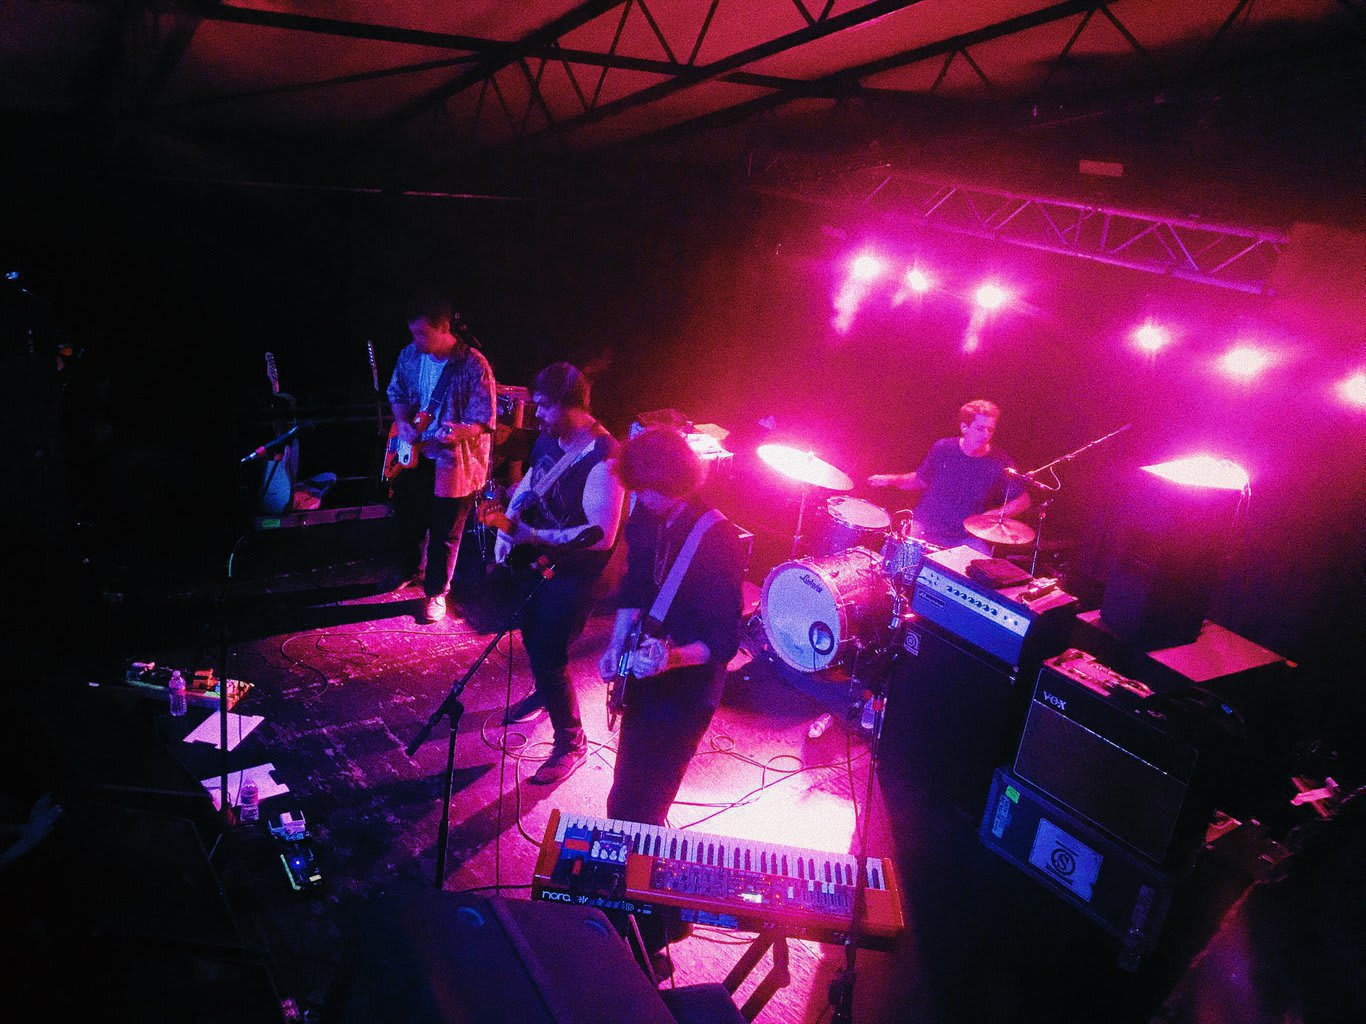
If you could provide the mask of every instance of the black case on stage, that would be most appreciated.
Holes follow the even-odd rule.
[[[1002,768],[995,772],[979,833],[982,842],[991,850],[1071,904],[1121,943],[1120,966],[1133,970],[1154,947],[1180,876],[1162,871],[1114,841]]]

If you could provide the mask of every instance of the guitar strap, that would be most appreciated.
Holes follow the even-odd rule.
[[[675,559],[666,578],[649,611],[648,620],[657,627],[662,624],[701,542],[704,536],[711,527],[727,520],[723,514],[713,509],[702,514],[693,526]]]
[[[597,436],[591,433],[587,440],[576,448],[564,452],[544,475],[533,479],[525,490],[511,502],[510,507],[515,511],[523,511],[529,506],[540,501],[561,476],[591,452],[597,440]]]
[[[453,353],[451,358],[448,358],[434,388],[425,410],[426,415],[434,422],[436,413],[442,403],[449,388],[456,366],[456,360]]]

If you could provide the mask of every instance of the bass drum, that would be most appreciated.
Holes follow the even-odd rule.
[[[884,574],[880,556],[859,546],[842,553],[781,563],[771,571],[764,582],[760,605],[763,625],[769,641],[778,657],[788,665],[803,672],[830,673],[845,671],[852,663],[854,651],[883,642],[889,629],[894,596],[892,584]]]

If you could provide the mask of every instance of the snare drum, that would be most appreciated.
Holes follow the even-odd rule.
[[[882,642],[888,633],[894,596],[893,585],[883,573],[880,556],[859,546],[844,552],[780,564],[771,571],[764,582],[760,607],[765,632],[776,654],[789,666],[808,673],[843,670],[851,663],[854,650]]]
[[[881,543],[885,532],[892,522],[885,509],[865,500],[841,495],[828,498],[825,507],[825,522],[813,547],[813,553],[818,556],[834,554],[860,546],[875,552]]]

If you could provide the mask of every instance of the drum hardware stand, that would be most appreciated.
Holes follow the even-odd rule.
[[[802,533],[805,507],[811,490],[811,485],[803,483],[801,494],[791,556],[792,560],[798,558],[803,538]]]
[[[868,843],[874,788],[878,772],[881,734],[889,696],[892,671],[900,656],[901,647],[898,639],[894,650],[891,642],[883,651],[892,651],[883,668],[874,700],[881,698],[881,706],[876,708],[870,748],[870,762],[864,804],[864,812],[857,843],[854,899],[850,928],[844,944],[845,964],[828,986],[828,998],[832,1011],[831,1024],[853,1024],[853,999],[856,980],[856,961],[860,923],[866,901]],[[895,629],[891,639],[896,640],[901,630]]]
[[[1022,473],[1011,471],[1011,476],[1049,495],[1040,505],[1039,524],[1034,540],[1034,548],[1029,572],[1032,577],[1035,573],[1048,508],[1055,494],[1061,490],[1062,482],[1058,476],[1055,467],[1061,464],[1069,462],[1086,451],[1107,441],[1130,428],[1133,423],[1127,423],[1119,428],[1092,440],[1068,453],[1032,470]],[[1036,478],[1046,472],[1051,476],[1051,483],[1046,483]]]

